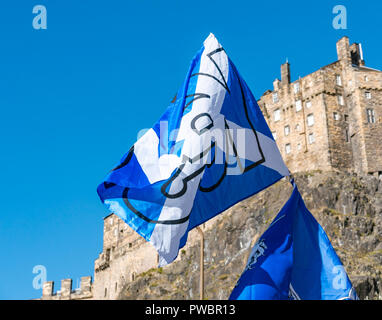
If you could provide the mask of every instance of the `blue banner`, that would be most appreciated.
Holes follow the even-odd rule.
[[[302,300],[354,300],[358,298],[342,264],[323,229],[306,207],[295,183],[293,192],[290,198],[265,232],[253,247],[245,269],[229,297],[233,300],[285,300],[289,299]]]
[[[188,231],[210,219],[236,203],[264,189],[289,174],[270,131],[253,95],[216,38],[211,34],[204,42],[202,47],[192,61],[184,82],[172,102],[158,122],[138,140],[99,186],[97,190],[101,199],[111,211],[123,219],[133,229],[153,245],[158,251],[160,258],[160,266],[170,263],[177,257],[179,249],[186,244]]]

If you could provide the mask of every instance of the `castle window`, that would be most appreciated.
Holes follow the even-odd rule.
[[[311,101],[307,101],[306,104],[306,108],[310,108],[312,105]]]
[[[302,108],[302,104],[301,100],[297,100],[296,103],[296,112],[300,111]]]
[[[284,132],[285,136],[288,136],[290,132],[290,128],[288,124],[287,126],[284,127]]]
[[[342,86],[342,82],[341,77],[340,75],[336,75],[336,83],[338,86]]]
[[[365,76],[364,79],[366,83],[368,80],[368,76]]]
[[[118,286],[116,281],[115,286],[115,292],[117,292],[117,288]]]
[[[313,133],[310,133],[308,136],[308,140],[310,144],[314,143],[315,142],[315,138]]]
[[[109,223],[111,226],[113,223],[113,218],[110,218]]]
[[[345,129],[345,141],[348,142],[349,142],[349,133],[348,129]]]
[[[297,148],[297,150],[301,150],[301,145],[302,144],[298,143]]]
[[[105,288],[104,295],[105,298],[107,295],[107,288]]]
[[[366,110],[367,112],[367,117],[368,123],[375,123],[375,114],[373,109],[368,109]]]
[[[291,151],[291,146],[289,143],[285,145],[285,150],[286,154],[289,154]]]
[[[334,112],[333,115],[333,117],[335,121],[339,121],[340,119],[340,115],[336,112]]]
[[[365,98],[367,99],[371,99],[371,92],[365,92]]]
[[[274,130],[272,133],[272,135],[275,141],[277,138],[277,134]]]
[[[297,132],[298,131],[300,130],[300,125],[298,123],[295,128]]]
[[[277,103],[279,101],[278,94],[276,91],[275,94],[274,92],[272,96],[273,102],[273,103]]]
[[[338,102],[341,106],[344,105],[344,99],[342,95],[338,95]]]
[[[309,114],[307,117],[307,122],[308,126],[313,126],[314,124],[314,116],[313,114]]]
[[[280,109],[278,109],[274,111],[274,121],[278,121],[282,118],[281,117]]]
[[[299,82],[298,82],[294,84],[294,93],[298,93],[300,90],[300,86]]]
[[[344,116],[344,121],[347,122],[348,120],[348,116],[346,113]]]

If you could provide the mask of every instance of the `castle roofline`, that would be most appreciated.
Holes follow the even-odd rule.
[[[374,68],[363,66],[352,65],[353,68],[364,71],[371,71],[382,72],[382,71]]]

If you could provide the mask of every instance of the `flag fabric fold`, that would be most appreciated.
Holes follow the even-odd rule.
[[[176,96],[158,122],[141,137],[137,141],[119,163],[106,177],[97,190],[100,198],[110,210],[124,220],[133,229],[155,247],[159,254],[161,266],[170,263],[177,257],[179,249],[186,243],[188,231],[212,218],[236,203],[264,189],[289,174],[275,142],[253,95],[222,47],[211,33],[192,61],[184,82]]]
[[[355,291],[340,260],[323,229],[306,207],[297,187],[293,181],[293,191],[290,198],[265,232],[253,247],[244,271],[238,281],[230,296],[230,300],[285,300],[289,299],[298,300],[354,300],[358,299]]]

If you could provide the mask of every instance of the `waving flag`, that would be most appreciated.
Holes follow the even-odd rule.
[[[307,209],[295,184],[290,198],[266,231],[259,239],[253,248],[244,271],[231,294],[230,299],[235,300],[283,300],[287,299],[304,300],[354,300],[358,298],[342,264],[323,229]]]
[[[160,257],[160,265],[168,264],[176,258],[179,250],[186,243],[188,231],[220,213],[236,203],[258,192],[274,183],[289,173],[282,159],[276,144],[254,97],[223,49],[211,33],[192,61],[184,83],[168,108],[158,122],[139,139],[99,186],[97,190],[101,199],[109,208],[156,248]]]

